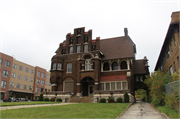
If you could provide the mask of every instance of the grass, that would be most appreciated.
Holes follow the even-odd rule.
[[[1,105],[0,106],[2,107],[7,106],[11,106],[24,105],[30,105],[43,104],[48,104],[57,103],[61,103],[59,102],[45,102],[41,101],[43,102],[39,101],[33,101],[31,102],[2,102],[0,103]]]
[[[75,104],[56,106],[41,107],[27,108],[15,109],[5,110],[1,110],[1,118],[115,118],[120,115],[120,113],[124,111],[130,103],[78,103],[80,104]]]
[[[157,109],[164,113],[171,118],[179,118],[179,112],[165,105],[166,106],[157,106]]]

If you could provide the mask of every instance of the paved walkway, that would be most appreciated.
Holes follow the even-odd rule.
[[[62,105],[75,104],[77,103],[59,103],[61,104],[57,103],[59,104],[44,104],[30,105],[26,105],[12,106],[0,107],[0,110],[13,109],[24,108],[37,107],[50,106]]]
[[[118,118],[121,119],[167,119],[166,117],[162,115],[159,111],[150,104],[146,102],[142,102],[142,103],[140,102],[138,102],[130,106],[128,110],[126,110],[126,112],[120,117]],[[143,109],[142,107],[143,111],[142,110],[142,115],[141,117],[141,112],[139,107],[141,106],[142,104]]]

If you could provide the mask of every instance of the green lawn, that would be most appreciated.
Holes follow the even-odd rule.
[[[6,106],[10,106],[23,105],[29,105],[42,104],[48,104],[57,103],[61,103],[59,102],[49,102],[37,101],[33,101],[31,102],[1,102],[0,105],[1,107]]]
[[[179,118],[179,112],[170,108],[167,106],[157,106],[157,109],[164,113],[171,118]]]
[[[2,110],[1,113],[1,118],[115,118],[120,115],[121,112],[125,110],[130,103],[78,103],[80,104],[75,104],[56,106],[40,107],[28,108],[14,109],[6,110]]]

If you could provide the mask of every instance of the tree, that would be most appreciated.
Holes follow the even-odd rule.
[[[39,101],[43,101],[43,94],[41,93],[39,97]]]

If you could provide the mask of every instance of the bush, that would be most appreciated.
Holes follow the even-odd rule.
[[[111,96],[108,100],[108,103],[113,103],[114,102],[114,98],[112,97]]]
[[[106,99],[105,98],[101,98],[100,101],[100,103],[106,103]]]
[[[124,97],[124,102],[127,103],[129,102],[129,96],[127,92],[125,92]]]
[[[57,101],[58,102],[62,102],[62,99],[61,98],[57,98],[56,102]]]
[[[49,101],[49,98],[45,98],[44,101]]]
[[[41,93],[39,97],[39,101],[43,101],[43,94]]]
[[[117,98],[116,102],[118,103],[122,103],[123,101],[123,99],[121,98]]]
[[[50,99],[51,102],[55,102],[55,99],[53,98]]]

